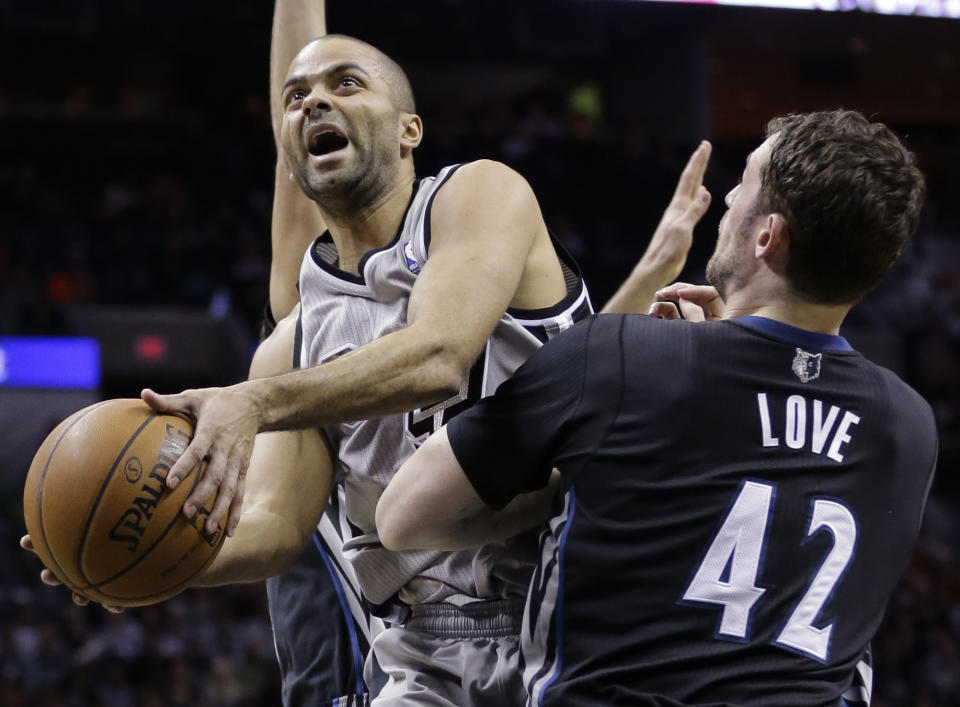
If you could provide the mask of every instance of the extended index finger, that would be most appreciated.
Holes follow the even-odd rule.
[[[681,197],[691,199],[695,197],[698,189],[702,185],[703,179],[709,160],[712,149],[712,144],[704,139],[690,157],[682,173],[673,197]]]
[[[166,486],[172,490],[195,469],[199,469],[200,462],[206,457],[209,450],[209,440],[204,436],[196,434],[183,453],[170,469],[166,478]]]

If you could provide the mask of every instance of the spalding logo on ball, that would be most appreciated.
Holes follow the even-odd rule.
[[[122,399],[103,402],[78,411],[58,425],[42,444],[29,468],[24,491],[24,520],[39,558],[65,585],[95,601],[118,606],[138,606],[160,602],[183,590],[215,557],[224,541],[222,530],[209,534],[203,529],[216,495],[209,497],[191,520],[182,515],[182,506],[203,475],[205,466],[201,464],[173,492],[166,488],[166,475],[192,439],[193,425],[180,417],[156,413],[138,399]]]

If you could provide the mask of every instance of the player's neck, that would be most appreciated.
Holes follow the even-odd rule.
[[[769,318],[808,331],[838,336],[840,327],[852,304],[834,305],[815,304],[801,299],[790,293],[777,293],[769,291],[752,291],[745,289],[730,294],[726,302],[724,317],[726,319],[748,316],[757,316]]]
[[[357,274],[359,261],[368,252],[385,247],[394,239],[400,227],[412,195],[414,178],[412,174],[408,178],[401,180],[368,204],[350,211],[337,211],[320,208],[324,221],[337,248],[340,270]]]

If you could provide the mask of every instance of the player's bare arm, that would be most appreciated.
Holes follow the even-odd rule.
[[[197,587],[258,581],[283,571],[292,563],[308,542],[323,513],[332,483],[332,453],[324,436],[316,428],[257,434],[245,483],[245,503],[233,536],[227,538],[217,558],[194,582]],[[298,306],[290,316],[279,322],[272,335],[259,345],[251,365],[250,378],[260,378],[290,371],[292,364]]]
[[[376,508],[376,524],[379,537],[384,546],[392,550],[427,549],[454,550],[470,548],[506,539],[538,525],[546,518],[561,476],[555,469],[543,490],[518,496],[502,510],[493,510],[484,503],[473,488],[454,454],[444,427],[428,439],[418,451],[403,464],[382,495]]]
[[[270,103],[272,127],[277,149],[277,156],[271,230],[270,306],[274,317],[278,320],[287,315],[299,301],[297,283],[303,255],[310,242],[324,231],[324,223],[315,203],[304,194],[292,176],[280,145],[280,128],[283,111],[281,98],[287,70],[296,53],[312,39],[326,33],[324,0],[305,2],[301,0],[276,0],[272,26],[270,64]]]
[[[332,362],[301,371],[224,388],[187,391],[175,396],[160,396],[145,390],[143,399],[156,409],[186,414],[198,420],[194,441],[168,475],[168,485],[175,486],[193,466],[192,460],[210,456],[207,474],[184,507],[190,515],[217,485],[220,489],[209,523],[210,528],[231,509],[228,533],[234,528],[241,498],[236,492],[247,466],[256,432],[323,426],[335,422],[363,419],[409,410],[455,393],[501,315],[511,303],[525,307],[546,307],[560,300],[567,291],[533,192],[520,175],[499,163],[482,161],[463,166],[438,193],[433,206],[430,255],[413,289],[408,313],[409,326],[372,342]]]
[[[286,569],[306,545],[322,514],[331,489],[333,468],[332,453],[324,436],[316,429],[264,433],[257,436],[245,482],[247,500],[233,536],[227,539],[213,563],[194,579],[194,586],[209,586],[259,581]],[[289,371],[292,364],[296,322],[299,309],[295,308],[294,312],[278,324],[272,335],[259,346],[251,364],[250,377],[257,378]],[[48,568],[41,571],[41,582],[54,586],[62,584]],[[33,552],[33,542],[28,534],[19,541],[23,549]],[[89,603],[88,598],[74,591],[72,600],[81,606]],[[121,607],[104,606],[108,611],[121,612]]]
[[[712,148],[709,142],[703,141],[693,153],[681,175],[674,194],[657,227],[645,252],[629,276],[603,308],[601,312],[628,313],[646,313],[654,300],[655,292],[674,281],[682,270],[692,243],[694,228],[709,207],[711,196],[702,183]]]

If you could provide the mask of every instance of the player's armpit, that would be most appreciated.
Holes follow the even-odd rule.
[[[426,549],[455,550],[470,548],[506,539],[541,524],[547,516],[560,480],[559,472],[554,470],[546,487],[537,491],[517,496],[504,508],[498,511],[487,506],[474,490],[452,450],[444,427],[429,438],[419,450],[403,464],[382,495],[376,510],[376,524],[381,543],[390,550]]]

